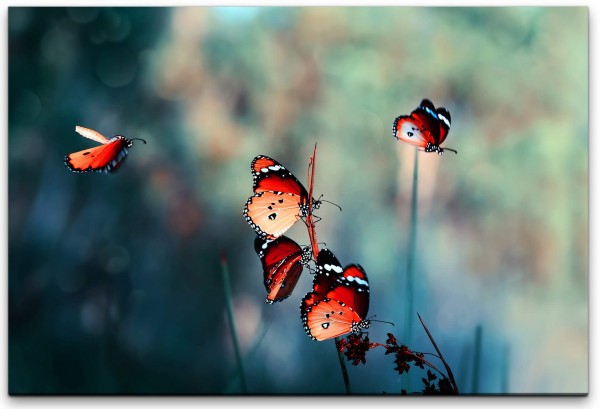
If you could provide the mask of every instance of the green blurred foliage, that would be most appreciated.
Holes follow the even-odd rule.
[[[480,393],[587,393],[588,377],[588,17],[587,8],[389,8],[385,7],[187,8],[9,8],[9,393],[14,394],[153,394],[234,393],[239,392],[219,265],[220,253],[227,255],[233,280],[234,308],[251,393],[343,393],[343,383],[333,342],[312,342],[303,332],[297,307],[313,280],[306,270],[291,298],[276,305],[265,305],[260,263],[253,249],[254,234],[240,213],[252,191],[249,164],[258,153],[274,157],[305,182],[309,155],[318,141],[315,193],[342,206],[343,211],[326,204],[318,211],[317,237],[345,264],[360,263],[367,271],[372,286],[370,314],[398,325],[373,324],[369,339],[382,343],[390,330],[401,339],[413,148],[391,138],[394,117],[411,112],[425,96],[452,113],[452,128],[445,144],[460,153],[419,156],[419,210],[415,304],[455,372],[463,393],[475,382]],[[94,146],[74,132],[75,124],[149,141],[134,145],[125,165],[115,175],[71,174],[61,162],[65,154]],[[389,358],[373,354],[365,366],[349,368],[353,390],[359,393],[400,393],[400,384]],[[470,380],[476,326],[483,329],[478,383]],[[433,351],[423,331],[415,327],[412,350]],[[302,245],[309,242],[300,222],[288,234]]]

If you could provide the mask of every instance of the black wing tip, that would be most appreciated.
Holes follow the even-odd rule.
[[[92,169],[88,169],[84,170],[77,169],[73,166],[68,155],[64,156],[64,163],[65,165],[69,170],[70,171],[74,173],[85,173]]]

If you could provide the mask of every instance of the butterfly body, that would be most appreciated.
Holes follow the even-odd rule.
[[[249,198],[244,207],[243,214],[246,220],[259,236],[265,239],[274,239],[281,236],[298,220],[307,217],[310,205],[314,209],[320,208],[320,202],[309,196],[308,192],[295,176],[279,163],[273,159],[263,155],[258,155],[252,162],[251,167],[253,178],[253,185],[254,195]]]
[[[301,302],[301,317],[305,331],[310,338],[321,341],[350,333],[358,333],[370,326],[370,321],[365,318],[368,312],[369,304],[369,286],[368,279],[364,270],[360,265],[352,264],[342,268],[339,262],[332,252],[327,249],[322,249],[318,255],[316,263],[317,269],[313,281],[313,291],[307,294]]]
[[[73,172],[79,173],[90,172],[110,173],[116,171],[124,162],[135,139],[128,139],[121,135],[117,135],[110,139],[91,129],[78,126],[76,126],[76,132],[85,137],[100,143],[102,145],[93,148],[87,149],[64,156],[64,164]]]
[[[261,260],[264,276],[264,284],[268,294],[265,302],[270,304],[276,302],[281,301],[290,296],[295,287],[303,268],[307,267],[312,258],[311,252],[309,247],[302,248],[295,242],[287,237],[283,236],[273,240],[267,240],[258,235],[254,241],[255,250]]]
[[[442,107],[436,109],[432,102],[427,99],[423,99],[418,107],[409,115],[400,116],[395,119],[393,127],[393,136],[399,140],[424,149],[425,152],[436,152],[440,155],[446,150],[457,152],[453,149],[440,147],[447,137],[450,129],[451,121],[451,116],[448,110]]]

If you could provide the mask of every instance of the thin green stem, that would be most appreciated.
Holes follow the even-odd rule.
[[[405,328],[404,337],[409,345],[411,341],[414,303],[414,276],[415,254],[416,245],[417,225],[418,186],[418,150],[415,150],[413,174],[413,179],[411,199],[410,222],[409,238],[407,247],[406,294]]]
[[[229,323],[233,342],[237,365],[237,368],[241,384],[242,393],[246,394],[248,393],[246,380],[244,372],[243,362],[236,329],[235,318],[233,308],[233,303],[230,285],[230,280],[226,256],[222,255],[221,260],[222,273],[224,285],[224,289]]]
[[[505,345],[502,356],[502,360],[503,364],[502,368],[501,393],[504,394],[509,394],[509,367],[510,361],[509,346]]]
[[[479,325],[476,327],[475,340],[474,355],[472,377],[472,385],[471,392],[476,395],[479,391],[479,379],[480,363],[481,355],[482,333],[482,327],[483,326]]]
[[[338,345],[340,341],[339,337],[335,337],[335,346],[338,353],[338,356],[343,377],[345,386],[346,394],[349,395],[351,394],[351,390],[348,373],[347,370],[344,358],[343,353],[338,346]]]
[[[410,221],[409,239],[407,245],[407,256],[406,283],[404,333],[403,337],[406,341],[411,346],[413,321],[414,301],[414,274],[416,241],[417,231],[417,216],[418,194],[418,150],[415,148],[413,174],[413,180],[411,198]],[[404,377],[404,387],[407,391],[410,387],[410,376]]]

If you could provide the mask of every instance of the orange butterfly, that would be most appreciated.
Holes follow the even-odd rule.
[[[325,248],[320,250],[316,262],[317,269],[313,281],[313,290],[304,297],[301,304],[301,317],[305,331],[310,338],[320,341],[336,337],[350,333],[357,334],[370,327],[370,320],[366,319],[369,307],[369,282],[365,271],[360,265],[354,264],[342,268],[339,261],[330,250]]]
[[[64,163],[71,171],[79,173],[92,171],[95,172],[110,173],[116,171],[121,165],[127,156],[128,150],[133,144],[133,140],[140,140],[146,144],[145,140],[138,138],[128,139],[121,135],[116,135],[110,140],[98,132],[81,126],[76,126],[74,131],[85,137],[93,140],[103,145],[69,154],[64,159]]]
[[[425,152],[436,152],[441,156],[445,149],[457,153],[455,149],[439,147],[447,137],[450,129],[451,119],[450,113],[447,109],[440,107],[436,109],[432,102],[427,99],[423,99],[418,107],[409,115],[400,116],[395,119],[393,127],[393,136],[397,139],[424,149]]]
[[[258,155],[251,163],[254,195],[249,198],[244,207],[243,214],[246,220],[259,236],[265,239],[272,240],[283,235],[287,230],[299,220],[307,216],[311,205],[311,211],[320,207],[321,201],[313,198],[295,176],[277,161],[265,155]]]

